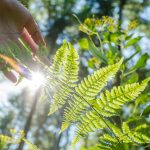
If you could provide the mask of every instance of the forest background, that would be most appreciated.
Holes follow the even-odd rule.
[[[150,63],[149,57],[150,53],[150,1],[148,0],[25,0],[20,0],[29,10],[39,25],[41,31],[46,40],[48,51],[48,57],[52,59],[57,50],[63,42],[64,39],[71,42],[78,51],[80,58],[80,70],[79,74],[81,79],[100,67],[99,60],[96,59],[90,51],[86,39],[87,35],[79,30],[80,23],[73,14],[75,14],[82,23],[87,18],[96,18],[100,19],[104,16],[109,16],[118,21],[120,28],[126,28],[130,22],[137,22],[137,26],[131,31],[141,38],[137,41],[139,46],[135,45],[124,50],[118,47],[122,55],[126,58],[133,57],[129,61],[129,67],[135,66],[137,70],[133,73],[129,73],[126,77],[126,80],[122,81],[125,83],[131,83],[140,81],[149,75]],[[22,128],[23,130],[33,105],[33,101],[35,96],[30,88],[22,84],[15,87],[1,75],[0,78],[0,99],[0,133],[5,134],[9,133],[9,129],[14,128],[18,130]],[[64,150],[68,149],[72,140],[74,127],[71,127],[62,134],[58,134],[61,124],[62,117],[60,111],[50,116],[47,116],[49,109],[49,100],[42,102],[38,101],[37,107],[33,115],[32,122],[28,135],[28,139],[43,150]],[[148,101],[150,96],[148,92],[145,99],[138,108],[137,112],[143,112],[146,107],[145,116],[149,116],[150,109]],[[96,139],[92,138],[89,136],[78,144],[77,147],[89,147]],[[133,107],[132,103],[128,107],[124,107],[125,111],[122,115],[129,118]],[[137,65],[138,60],[141,60],[141,65]],[[90,143],[86,141],[91,138]],[[12,149],[17,148],[12,146]],[[137,52],[135,56],[135,52]]]

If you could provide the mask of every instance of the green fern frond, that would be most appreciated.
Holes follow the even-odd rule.
[[[102,145],[99,144],[97,147],[98,148],[94,150],[112,150],[112,148],[108,146]]]
[[[116,136],[120,136],[122,133],[120,129],[115,126],[112,125],[106,118],[102,119],[102,115],[104,117],[109,117],[115,115],[117,115],[118,110],[122,108],[120,107],[127,102],[131,101],[137,97],[145,88],[150,78],[146,79],[140,84],[138,83],[129,84],[124,86],[114,87],[110,92],[107,90],[104,95],[103,92],[100,96],[101,99],[97,99],[96,103],[93,108],[97,111],[95,111],[93,110],[88,112],[84,115],[82,115],[77,126],[77,130],[76,133],[77,137],[76,137],[74,142],[76,142],[82,137],[86,135],[90,132],[92,132],[96,130],[97,129],[101,129],[107,127],[106,124],[110,127],[115,134]],[[105,119],[105,123],[104,121]]]
[[[71,122],[73,122],[77,121],[81,112],[88,106],[92,103],[95,98],[96,95],[106,86],[108,81],[115,76],[116,73],[119,69],[123,61],[123,59],[122,59],[117,63],[103,68],[97,71],[93,74],[84,79],[75,89],[75,93],[72,97],[70,102],[69,100],[69,107],[66,108],[64,114],[64,120],[62,126],[61,131],[63,131],[69,126]]]
[[[67,48],[69,52],[68,53],[62,74],[62,76],[60,78],[60,82],[59,89],[53,97],[50,111],[49,115],[53,113],[58,109],[64,105],[69,97],[70,96],[71,96],[73,91],[72,88],[73,88],[78,84],[76,84],[78,80],[78,63],[79,65],[78,60],[79,58],[77,52],[72,46],[69,42],[68,44],[68,48]]]
[[[41,150],[36,147],[38,146],[36,146],[29,141],[25,138],[24,137],[25,133],[24,135],[24,131],[20,130],[22,131],[17,132],[16,130],[12,129],[10,131],[12,135],[10,136],[5,135],[1,134],[0,137],[0,150],[5,150],[7,144],[19,144],[22,140],[27,144],[28,150]]]
[[[51,67],[52,70],[55,75],[56,76],[60,75],[61,72],[66,59],[66,57],[68,53],[68,46],[66,41],[64,41],[63,45],[58,49],[55,55],[53,65]]]
[[[114,133],[122,144],[125,143],[123,144],[130,143],[141,144],[150,143],[150,137],[149,137],[141,132],[137,132],[135,129],[137,128],[134,128],[130,129],[127,123],[128,122],[123,122],[122,125],[122,129],[120,129],[120,128],[116,126],[111,123],[109,123],[109,127],[110,126]],[[113,136],[108,134],[104,134],[101,138],[101,140],[102,140],[108,143],[112,147],[116,148],[117,145],[118,147],[118,142]]]
[[[103,140],[108,142],[111,143],[116,143],[117,142],[116,138],[115,138],[108,134],[104,134],[103,136]],[[102,138],[101,139],[102,141]]]
[[[120,110],[122,106],[123,105],[128,102],[136,99],[141,93],[145,88],[146,87],[148,82],[150,79],[149,77],[148,79],[146,79],[140,84],[138,83],[128,84],[124,86],[121,86],[115,87],[110,91],[106,90],[105,92],[100,94],[100,99],[97,99],[97,102],[95,106],[94,107],[97,111],[101,113],[101,115],[108,117],[115,115],[117,115],[118,110]]]
[[[150,131],[150,126],[145,123],[144,124],[138,125],[135,129],[135,131],[140,132],[147,133],[147,131]]]
[[[64,70],[64,66],[66,62],[67,56],[69,52],[68,51],[68,45],[66,41],[64,41],[62,46],[58,49],[55,55],[53,60],[53,64],[49,67],[45,65],[42,61],[38,60],[38,63],[42,66],[42,70],[43,68],[46,75],[47,73],[47,82],[45,84],[45,93],[47,93],[47,95],[51,95],[48,97],[52,97],[53,95],[53,94],[57,91],[55,90],[60,91],[59,88],[61,84],[60,81],[61,76],[62,78],[62,74]]]
[[[101,118],[95,111],[89,111],[89,112],[84,115],[84,116],[82,115],[80,119],[80,123],[78,123],[78,125],[76,127],[76,137],[73,142],[73,145],[77,143],[80,139],[80,138],[85,136],[90,132],[94,132],[96,128],[97,129],[102,129],[106,127],[106,123]],[[82,126],[81,124],[82,122]]]
[[[122,128],[124,135],[122,138],[123,141],[125,136],[126,137],[131,140],[130,141],[130,142],[134,142],[140,144],[146,143],[150,143],[150,137],[149,137],[141,132],[138,132],[132,129],[133,130],[130,129],[127,123],[128,122],[123,122],[122,127]],[[125,142],[127,142],[126,140]]]
[[[112,150],[112,148],[105,144],[106,145],[102,144],[98,144],[91,147],[87,147],[89,148],[85,147],[87,148],[81,148],[81,150]]]
[[[67,101],[68,103],[64,111],[63,121],[61,129],[61,132],[65,130],[69,126],[73,123],[77,123],[76,128],[76,137],[74,140],[74,144],[82,137],[86,136],[89,132],[93,132],[97,130],[102,130],[105,134],[101,137],[101,141],[98,145],[99,149],[114,149],[119,150],[120,146],[127,143],[132,143],[139,144],[150,143],[150,139],[148,135],[140,131],[148,127],[142,126],[138,126],[134,128],[130,128],[127,122],[123,122],[120,127],[117,126],[110,121],[110,117],[119,115],[119,112],[122,106],[128,102],[135,100],[141,93],[145,88],[150,80],[150,77],[139,83],[128,84],[123,86],[113,87],[110,91],[106,90],[100,94],[101,90],[106,86],[108,81],[113,78],[119,69],[123,61],[123,58],[117,63],[103,68],[97,71],[85,78],[78,84],[78,55],[74,48],[68,43],[64,42],[63,46],[59,50],[55,56],[54,63],[51,68],[55,76],[58,80],[59,86],[55,94],[54,92],[52,103],[49,114],[51,114],[63,106],[64,106]],[[99,99],[97,96],[100,93]]]

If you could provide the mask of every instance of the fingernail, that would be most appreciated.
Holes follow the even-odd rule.
[[[36,53],[39,48],[38,46],[34,41],[31,36],[26,29],[25,27],[22,32],[22,35],[21,35],[24,41],[25,42],[26,42],[31,49],[33,53],[33,54],[37,54]]]

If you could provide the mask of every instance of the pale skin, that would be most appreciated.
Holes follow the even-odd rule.
[[[0,0],[0,46],[7,44],[8,39],[18,44],[18,38],[22,38],[23,41],[27,43],[35,54],[38,49],[38,45],[42,45],[45,46],[45,44],[44,40],[36,23],[33,18],[29,12],[21,3],[16,0]],[[5,76],[9,79],[14,82],[16,82],[17,79],[16,78],[13,74],[12,72],[4,71]],[[0,68],[2,68],[4,64],[0,64]]]

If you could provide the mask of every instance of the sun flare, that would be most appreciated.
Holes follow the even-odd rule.
[[[32,84],[35,86],[39,87],[43,85],[44,85],[45,81],[45,79],[44,75],[40,72],[32,72],[31,83]]]

